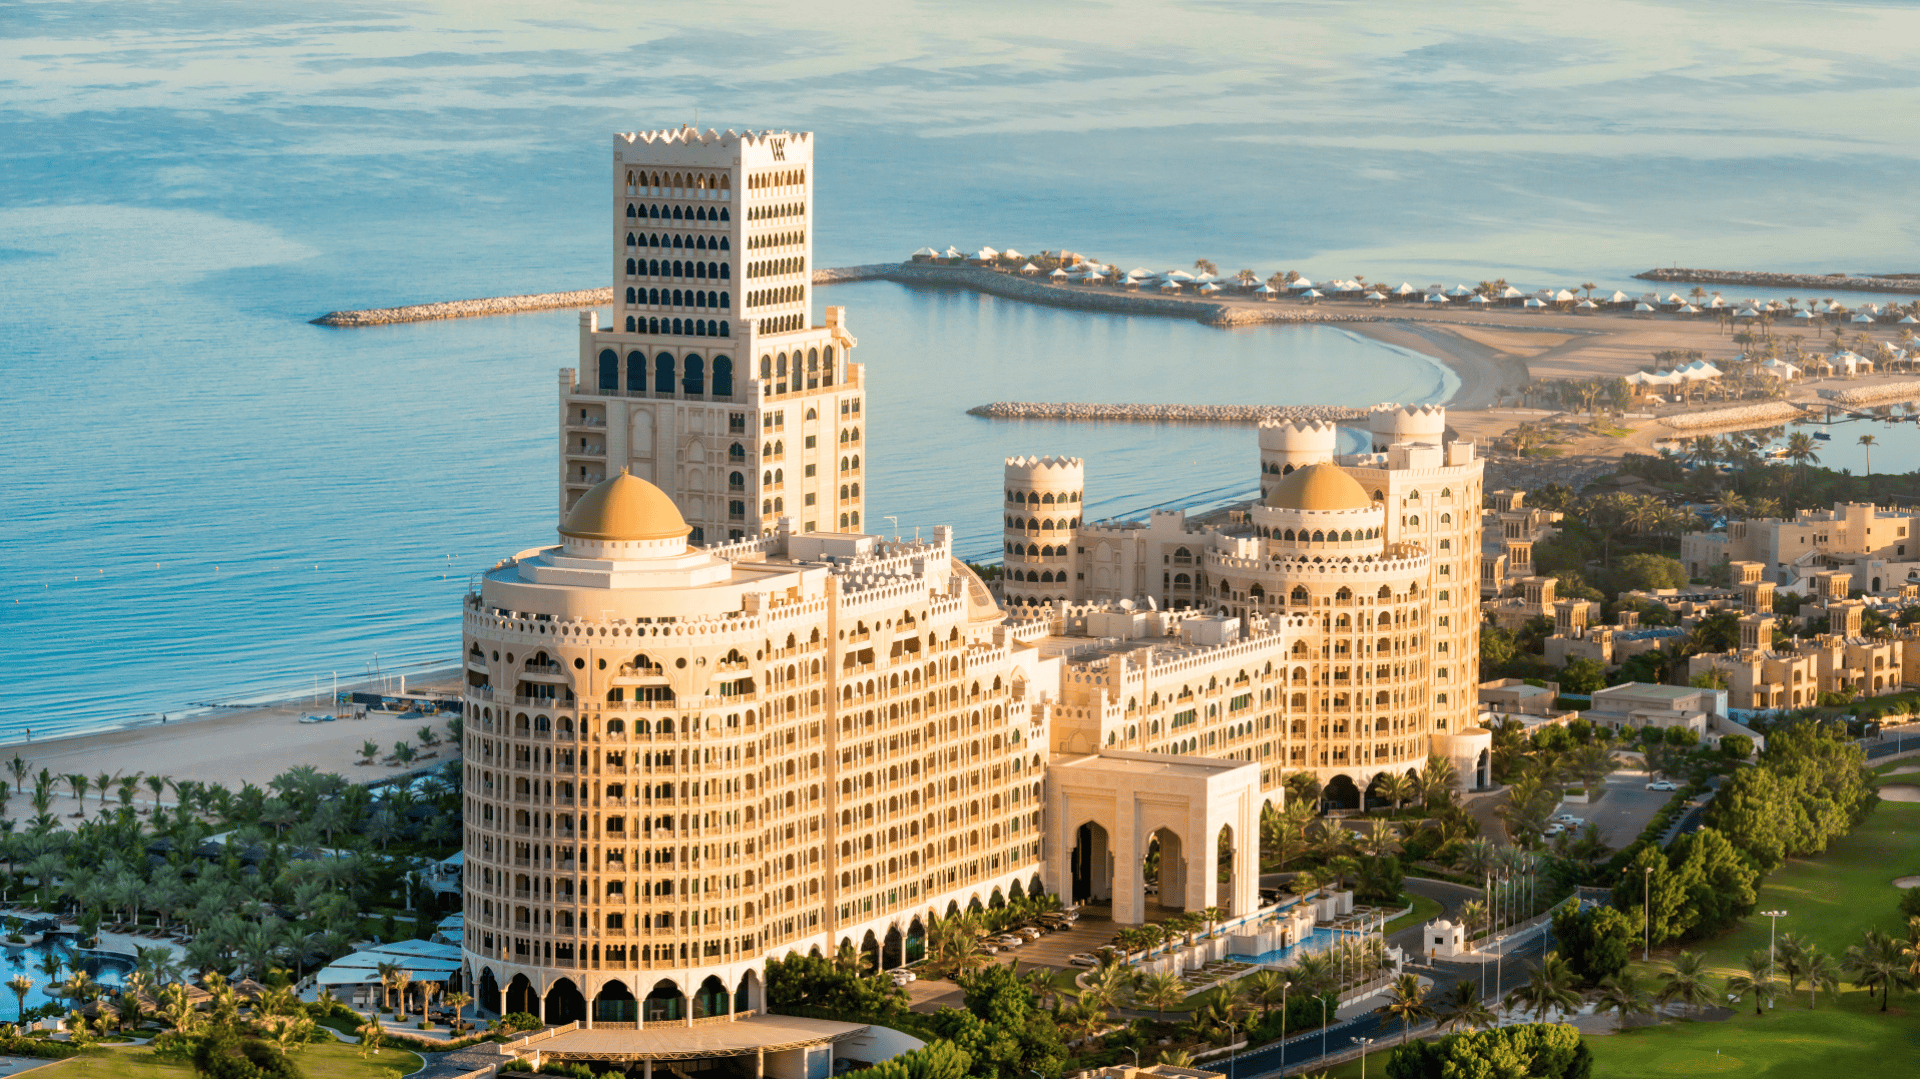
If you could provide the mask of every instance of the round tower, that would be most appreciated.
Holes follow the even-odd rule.
[[[1403,406],[1385,404],[1374,407],[1368,419],[1373,452],[1382,453],[1393,443],[1415,443],[1438,445],[1443,442],[1446,428],[1446,412],[1444,407],[1431,405]]]
[[[1279,478],[1307,465],[1332,461],[1337,451],[1337,425],[1331,421],[1286,419],[1261,421],[1258,429],[1261,463],[1261,497],[1265,497]]]
[[[1083,516],[1084,462],[1080,458],[1021,457],[1004,459],[1004,595],[1008,606],[1037,606],[1058,599],[1077,600],[1073,537]]]

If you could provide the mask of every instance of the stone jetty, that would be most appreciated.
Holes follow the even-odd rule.
[[[556,309],[593,307],[612,304],[614,291],[609,287],[565,292],[474,299],[375,309],[335,311],[312,320],[314,324],[343,327],[358,327],[511,314]]]
[[[1769,290],[1797,289],[1814,293],[1825,291],[1865,291],[1899,293],[1920,296],[1920,277],[1823,275],[1752,271],[1728,271],[1681,268],[1658,268],[1634,275],[1638,279],[1653,281],[1738,286]]]
[[[1694,431],[1712,428],[1730,428],[1771,426],[1788,422],[1804,415],[1803,406],[1787,401],[1774,401],[1742,406],[1680,413],[1660,418],[1662,423],[1677,431]]]
[[[1378,314],[1326,311],[1304,305],[1227,305],[1200,298],[1179,298],[1131,292],[1107,286],[1060,286],[978,267],[888,263],[814,270],[811,279],[816,286],[884,279],[907,284],[966,288],[1011,299],[1080,310],[1192,319],[1210,325],[1225,327],[1271,324],[1347,323],[1384,321]],[[316,324],[341,327],[358,327],[612,305],[613,288],[475,299],[387,308],[333,311],[311,321]]]
[[[1832,393],[1828,400],[1841,405],[1856,405],[1920,400],[1920,381],[1904,380],[1840,390]]]
[[[1185,422],[1223,424],[1256,424],[1268,420],[1301,420],[1346,421],[1364,419],[1369,415],[1368,410],[1334,406],[1209,405],[997,402],[968,409],[967,414],[997,419],[1020,419],[1146,422]]]

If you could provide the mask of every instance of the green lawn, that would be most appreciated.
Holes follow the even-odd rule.
[[[1390,935],[1408,927],[1430,921],[1438,916],[1444,908],[1439,901],[1423,896],[1406,897],[1403,893],[1403,899],[1411,899],[1413,911],[1409,914],[1393,920],[1386,925],[1384,933]]]
[[[387,1048],[372,1058],[361,1057],[358,1046],[339,1042],[311,1044],[294,1055],[293,1060],[304,1075],[311,1077],[357,1078],[396,1078],[418,1071],[423,1065],[422,1058],[410,1051]],[[157,1061],[146,1046],[130,1047],[101,1047],[81,1055],[18,1076],[38,1077],[117,1078],[171,1077],[190,1078],[197,1075],[191,1065]]]
[[[1791,1001],[1783,999],[1765,1016],[1756,1017],[1749,1005],[1729,1021],[1668,1023],[1587,1040],[1595,1058],[1594,1077],[1799,1077],[1832,1076],[1857,1077],[1911,1076],[1920,1046],[1920,1029],[1909,1016],[1879,1013],[1862,992],[1845,991],[1837,1003],[1823,996],[1817,1011],[1809,1011],[1804,992]]]

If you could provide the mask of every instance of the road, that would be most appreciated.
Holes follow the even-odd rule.
[[[1382,1013],[1367,1013],[1355,1018],[1273,1043],[1233,1059],[1231,1077],[1282,1076],[1284,1070],[1298,1072],[1323,1056],[1348,1050],[1354,1038],[1378,1039],[1387,1044],[1401,1037],[1399,1026]],[[1429,997],[1444,995],[1458,982],[1485,980],[1483,997],[1496,1002],[1501,992],[1519,985],[1527,961],[1537,962],[1551,946],[1551,930],[1537,934],[1530,942],[1514,946],[1497,967],[1439,961],[1410,969],[1435,981]],[[1481,896],[1477,889],[1428,879],[1408,878],[1405,885],[1408,892],[1441,901],[1448,915],[1455,913],[1461,903]],[[1388,942],[1417,956],[1421,950],[1421,926],[1412,926],[1388,937]],[[1226,1070],[1229,1064],[1215,1061],[1210,1067]]]

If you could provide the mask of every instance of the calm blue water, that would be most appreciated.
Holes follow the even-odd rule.
[[[126,722],[200,702],[250,699],[364,671],[376,651],[388,672],[450,656],[465,576],[501,555],[548,539],[553,517],[553,372],[574,356],[574,313],[341,332],[305,322],[325,310],[603,284],[607,133],[674,124],[810,128],[819,136],[816,262],[825,266],[897,258],[921,244],[1074,249],[1132,267],[1192,264],[1378,279],[1647,288],[1628,275],[1655,263],[1865,272],[1913,269],[1912,126],[1920,76],[1904,43],[1920,39],[1920,13],[1902,5],[1779,3],[1729,14],[1713,4],[1533,11],[1498,4],[1229,7],[1200,3],[1111,3],[1100,10],[842,3],[634,9],[560,1],[527,15],[463,5],[137,4],[12,5],[0,21],[0,436],[0,623],[17,676],[0,689],[0,740]],[[999,458],[1017,452],[1085,455],[1094,513],[1123,514],[1161,503],[1208,505],[1252,491],[1254,443],[1248,430],[990,423],[962,416],[965,406],[1001,398],[1368,403],[1438,399],[1450,389],[1434,365],[1329,328],[1217,332],[1194,324],[1078,315],[955,293],[870,284],[821,291],[820,302],[846,305],[873,383],[871,522],[958,525],[965,552],[992,553]]]
[[[46,992],[52,979],[38,966],[51,949],[58,948],[38,942],[30,945],[5,947],[0,960],[0,985],[23,973],[33,980],[34,986],[24,998],[24,1008],[29,1011],[56,999]],[[94,952],[75,952],[61,951],[63,956],[75,957],[96,983],[117,990],[123,977],[134,968],[129,960]],[[0,988],[0,1016],[17,1023],[22,1015],[21,1002],[10,989]],[[57,999],[62,1006],[71,1007],[69,999]],[[72,973],[70,968],[62,972],[61,982]]]

